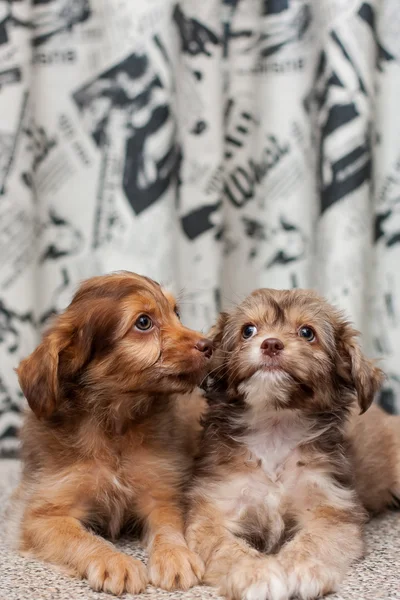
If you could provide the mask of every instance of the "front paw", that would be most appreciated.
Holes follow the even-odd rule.
[[[200,582],[204,573],[204,566],[200,558],[186,547],[167,544],[164,544],[157,547],[151,554],[149,560],[149,574],[151,583],[155,586],[168,590],[180,589],[187,590]]]
[[[327,566],[312,560],[299,563],[294,563],[287,569],[289,586],[291,595],[302,600],[314,600],[322,597],[337,590],[342,578],[340,574],[330,569],[328,564]]]
[[[247,559],[240,564],[233,568],[226,578],[221,590],[229,598],[233,600],[289,600],[290,596],[284,571],[274,557],[262,557],[254,559]]]
[[[138,560],[119,552],[112,552],[101,555],[92,557],[88,563],[85,574],[91,587],[97,591],[102,591],[111,593],[115,595],[120,595],[126,592],[133,594],[137,594],[143,591],[147,585],[148,579],[145,566]]]

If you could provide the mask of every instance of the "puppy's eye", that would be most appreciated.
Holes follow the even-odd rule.
[[[179,320],[180,320],[180,313],[178,308],[176,306],[174,310],[174,311]]]
[[[149,316],[143,314],[139,316],[135,323],[135,328],[141,331],[145,331],[149,330],[153,327],[153,323]]]
[[[298,331],[298,335],[306,340],[306,341],[311,342],[315,340],[315,333],[312,328],[306,326],[302,326]]]
[[[257,333],[257,329],[255,325],[251,324],[246,324],[242,329],[242,336],[244,339],[248,339],[252,337]]]

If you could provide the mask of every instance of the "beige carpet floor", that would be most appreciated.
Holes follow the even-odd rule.
[[[5,530],[4,513],[11,492],[18,480],[19,470],[19,461],[3,460],[0,464],[0,600],[108,600],[110,596],[92,591],[85,582],[64,576],[50,567],[34,560],[22,558],[8,549],[5,543]],[[330,596],[328,600],[400,600],[400,513],[389,513],[384,516],[374,520],[368,525],[366,535],[368,550],[366,558],[355,565],[341,588],[340,593]],[[211,588],[199,586],[185,593],[181,592],[170,593],[150,587],[139,597],[143,600],[214,600],[220,598]],[[145,561],[145,556],[138,544],[131,540],[122,540],[119,544],[120,548],[129,554],[138,556]],[[134,597],[125,595],[126,600]]]

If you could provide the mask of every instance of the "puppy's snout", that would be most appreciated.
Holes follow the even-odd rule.
[[[210,358],[212,355],[213,349],[212,342],[207,339],[203,338],[199,340],[198,341],[195,346],[196,349],[203,353],[206,358]]]
[[[276,356],[284,349],[284,345],[282,341],[277,338],[268,338],[263,341],[261,345],[261,349],[263,353],[269,356]]]

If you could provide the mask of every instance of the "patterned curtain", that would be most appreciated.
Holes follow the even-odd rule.
[[[221,307],[237,301],[256,287],[315,287],[348,313],[362,333],[366,352],[381,359],[389,376],[379,401],[391,412],[400,410],[400,12],[397,0],[0,0],[0,452],[5,456],[16,452],[23,400],[13,369],[38,341],[39,334],[53,314],[66,306],[80,279],[112,270],[127,269],[152,276],[182,296],[182,317],[188,325],[207,331]]]

